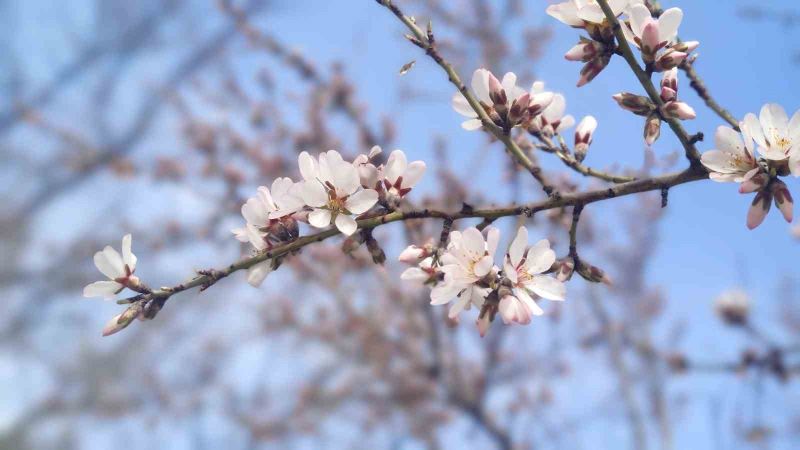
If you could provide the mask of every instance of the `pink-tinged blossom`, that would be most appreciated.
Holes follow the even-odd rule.
[[[683,120],[695,119],[696,114],[692,107],[685,103],[678,101],[678,69],[674,67],[663,73],[662,77],[660,97],[664,103],[663,110],[666,115]]]
[[[503,320],[507,324],[514,322],[522,324],[528,324],[533,316],[543,314],[542,310],[536,303],[532,296],[534,295],[551,300],[564,300],[566,292],[565,285],[554,277],[543,274],[552,267],[556,260],[555,252],[550,248],[549,241],[541,240],[532,246],[528,247],[528,233],[526,227],[520,227],[516,236],[512,242],[505,259],[503,274],[511,284],[511,289],[502,296],[499,303],[499,312]]]
[[[701,162],[709,171],[709,178],[718,182],[733,182],[742,183],[749,180],[758,173],[760,169],[753,153],[753,141],[745,136],[744,141],[740,134],[728,126],[719,126],[715,134],[715,149],[704,152],[701,156]]]
[[[574,138],[574,151],[576,160],[580,162],[583,161],[593,140],[593,136],[598,124],[596,119],[592,116],[586,116],[581,121],[576,128]]]
[[[537,89],[544,85],[534,83],[534,89],[529,93],[516,85],[517,77],[513,72],[506,73],[500,82],[489,70],[481,68],[475,71],[472,78],[471,87],[473,94],[489,117],[495,124],[513,127],[539,114],[550,103],[553,94]],[[476,130],[481,128],[482,124],[479,116],[466,99],[460,92],[456,92],[452,99],[452,106],[456,112],[469,119],[462,123],[462,127],[467,130]]]
[[[372,162],[373,159],[383,152],[382,151],[381,147],[376,145],[372,147],[368,154],[361,154],[354,160],[353,165],[357,169],[362,186],[366,188],[375,189],[381,178],[381,168],[375,166]]]
[[[352,235],[357,230],[357,223],[353,216],[360,215],[372,208],[378,200],[378,194],[375,190],[362,188],[360,178],[357,170],[351,163],[344,161],[339,153],[334,150],[329,150],[315,159],[306,152],[299,154],[299,162],[301,174],[305,180],[301,190],[304,203],[313,209],[308,218],[309,224],[318,228],[324,228],[333,223],[339,231],[348,236]]]
[[[607,19],[597,0],[569,0],[548,6],[546,10],[547,14],[556,19],[572,27],[583,28],[589,23],[596,24],[601,24]],[[642,0],[609,0],[608,3],[615,16],[622,14],[630,4],[639,2]]]
[[[555,94],[549,106],[539,115],[535,117],[532,123],[531,128],[536,131],[548,136],[561,133],[567,129],[571,128],[575,123],[574,117],[570,115],[565,115],[566,105],[566,101],[563,95],[559,94]]]
[[[296,223],[289,217],[301,210],[304,206],[301,194],[302,185],[294,182],[288,178],[284,177],[274,180],[270,189],[264,186],[260,186],[255,197],[249,198],[241,208],[241,212],[246,221],[245,227],[231,230],[238,241],[245,242],[252,242],[252,238],[268,243],[272,241],[288,240],[296,230]],[[252,244],[258,248],[263,248],[262,244]]]
[[[431,290],[431,305],[443,305],[455,300],[449,311],[449,317],[455,319],[463,310],[468,309],[472,306],[481,307],[492,288],[481,285],[481,281],[492,273],[496,273],[498,269],[494,265],[494,256],[499,240],[499,229],[492,227],[486,227],[487,235],[485,239],[482,233],[474,226],[461,232],[455,231],[450,233],[450,242],[447,249],[441,258],[442,265],[440,269],[444,276],[444,281]]]
[[[399,261],[408,264],[418,264],[422,260],[433,255],[434,250],[432,244],[423,245],[422,247],[412,244],[402,251],[398,258]]]
[[[403,197],[417,184],[424,174],[426,169],[426,164],[420,160],[408,163],[405,153],[400,150],[393,150],[388,159],[385,167],[382,171],[384,188],[388,200],[398,200]]]
[[[98,270],[109,279],[108,280],[94,282],[86,286],[83,291],[84,297],[97,297],[112,298],[126,287],[135,287],[139,285],[139,279],[134,275],[137,259],[131,250],[132,240],[131,234],[126,234],[122,240],[121,249],[122,255],[110,246],[106,246],[102,251],[98,251],[94,256],[94,263]]]
[[[766,159],[776,161],[788,159],[789,168],[794,176],[800,176],[800,111],[795,112],[790,121],[783,107],[777,104],[767,104],[762,107],[758,118],[752,113],[745,115],[744,126],[758,145],[758,151]]]
[[[625,38],[641,50],[646,60],[650,57],[651,62],[656,52],[675,43],[679,26],[683,17],[683,11],[678,8],[670,8],[664,11],[657,20],[653,18],[648,7],[642,4],[632,5],[629,11],[629,23],[622,21],[621,25]]]

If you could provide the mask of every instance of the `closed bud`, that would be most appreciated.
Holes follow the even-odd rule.
[[[118,332],[127,327],[135,319],[139,316],[142,310],[141,306],[137,303],[129,307],[122,313],[113,317],[104,327],[102,331],[103,336],[109,336]]]
[[[421,261],[427,257],[432,255],[433,249],[430,244],[426,244],[425,246],[421,247],[415,245],[411,245],[402,251],[398,258],[399,261],[409,265],[413,265],[417,264]]]
[[[489,95],[496,109],[500,109],[504,112],[507,102],[507,98],[506,93],[503,88],[500,82],[493,74],[489,73]]]
[[[771,183],[770,188],[775,204],[778,208],[787,222],[791,223],[793,219],[793,200],[788,188],[784,182],[776,179]]]
[[[642,30],[641,43],[641,48],[643,59],[646,63],[651,63],[654,61],[655,55],[660,46],[659,31],[659,27],[657,22],[651,18],[646,23]]]
[[[741,183],[739,189],[739,193],[745,194],[755,192],[760,190],[766,187],[769,181],[769,177],[765,172],[760,172],[746,180]]]
[[[576,271],[581,275],[581,277],[588,281],[598,283],[602,283],[611,286],[612,282],[611,278],[601,269],[595,266],[579,261]]]
[[[581,121],[576,128],[574,139],[574,145],[575,157],[578,162],[583,161],[593,138],[593,134],[597,126],[597,120],[592,116],[586,116]]]
[[[651,145],[660,137],[661,125],[661,120],[658,114],[652,113],[647,118],[645,122],[644,133],[644,138],[647,145]]]
[[[555,274],[557,281],[564,282],[570,280],[574,272],[575,268],[575,263],[573,258],[569,257],[557,262],[558,266]]]
[[[586,62],[590,61],[600,54],[604,50],[604,46],[599,42],[592,40],[581,38],[579,43],[570,49],[565,55],[565,59],[572,61],[577,61]]]
[[[692,107],[687,104],[683,102],[675,101],[670,101],[664,105],[664,110],[666,115],[683,120],[690,120],[696,118],[696,113]]]
[[[770,209],[772,198],[772,193],[766,190],[762,190],[757,193],[748,211],[746,225],[751,230],[757,227],[762,223]]]
[[[655,107],[649,98],[629,93],[622,92],[614,95],[613,98],[623,109],[633,112],[635,114],[645,116],[649,115],[655,108]]]
[[[657,71],[662,71],[669,70],[678,66],[687,58],[688,54],[683,52],[671,51],[664,54],[657,60],[655,65]]]
[[[526,93],[518,98],[513,102],[508,114],[509,126],[515,126],[522,119],[526,112],[528,108],[530,101],[530,94]]]
[[[662,101],[667,102],[672,101],[677,99],[678,87],[678,80],[677,67],[664,72],[661,83],[662,90],[660,96]]]
[[[696,49],[699,45],[699,41],[688,41],[684,42],[680,42],[675,44],[671,47],[674,51],[685,53],[690,53]]]
[[[584,65],[580,73],[580,77],[576,87],[581,87],[592,81],[597,75],[603,71],[610,61],[610,57],[607,55],[603,55],[596,57]]]

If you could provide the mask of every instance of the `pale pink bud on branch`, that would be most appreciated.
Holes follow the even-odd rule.
[[[630,111],[637,115],[646,116],[655,110],[655,106],[648,97],[636,95],[631,93],[623,92],[614,95],[612,98],[624,109]]]
[[[575,157],[578,162],[583,161],[592,142],[594,132],[596,129],[598,124],[596,119],[592,116],[586,116],[581,121],[576,128],[574,139],[574,147]]]
[[[784,182],[776,179],[772,183],[770,186],[770,190],[775,204],[778,208],[787,222],[791,223],[793,219],[793,200],[788,188]]]
[[[760,225],[764,220],[768,213],[772,202],[772,195],[768,190],[763,190],[758,192],[752,202],[751,206],[748,211],[746,224],[749,229],[754,229]]]
[[[647,145],[651,145],[660,137],[661,125],[661,119],[658,114],[652,112],[647,118],[645,122],[644,133],[644,138]]]

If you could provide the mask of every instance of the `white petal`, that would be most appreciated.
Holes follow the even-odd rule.
[[[361,185],[357,169],[350,163],[343,161],[337,161],[329,165],[331,169],[331,174],[333,178],[333,182],[337,191],[347,195],[353,194]]]
[[[538,274],[549,270],[556,258],[555,253],[550,247],[548,239],[544,239],[539,241],[528,249],[527,258],[525,264],[526,271],[531,274]]]
[[[354,218],[348,215],[338,214],[335,220],[335,224],[338,230],[345,235],[350,236],[355,232],[357,228],[357,224]]]
[[[403,271],[400,277],[403,280],[407,281],[411,281],[424,282],[428,280],[429,274],[420,268],[418,267],[411,267]]]
[[[715,144],[717,149],[736,154],[745,154],[745,149],[740,134],[731,128],[726,126],[719,126],[716,131],[715,136]]]
[[[490,74],[488,70],[481,68],[474,72],[471,84],[472,89],[478,99],[485,104],[491,104],[491,100],[489,94],[489,76]]]
[[[256,198],[249,198],[242,207],[241,210],[242,215],[248,223],[260,226],[264,226],[268,222],[269,215],[260,200]],[[315,181],[314,183],[319,183]]]
[[[135,268],[137,262],[137,258],[132,252],[131,248],[132,242],[132,238],[131,234],[127,234],[123,237],[122,244],[122,255],[123,263],[133,272]]]
[[[547,14],[564,23],[571,26],[578,27],[583,25],[583,21],[577,15],[578,11],[576,5],[571,1],[569,0],[562,3],[551,5],[547,7],[546,12]]]
[[[329,197],[327,191],[320,182],[316,180],[304,182],[302,188],[302,197],[305,204],[312,207],[321,207],[327,204]]]
[[[783,107],[774,103],[772,104],[767,104],[762,107],[760,115],[760,121],[766,138],[769,139],[771,144],[774,144],[773,139],[776,135],[786,137],[789,119]]]
[[[461,243],[464,250],[468,252],[471,258],[469,259],[477,260],[484,256],[486,249],[485,242],[482,234],[474,226],[463,230]]]
[[[554,131],[556,133],[562,133],[566,130],[570,128],[575,125],[575,118],[571,115],[567,115],[562,118],[558,126]]]
[[[269,273],[273,271],[272,264],[272,260],[266,260],[255,265],[251,267],[247,270],[247,281],[251,286],[255,287],[259,287],[263,282]]]
[[[451,102],[452,106],[456,112],[463,116],[472,118],[474,117],[478,117],[478,115],[472,108],[469,103],[464,96],[460,92],[456,92],[453,96]]]
[[[659,34],[659,38],[661,42],[672,42],[676,36],[683,17],[683,13],[681,9],[677,8],[669,8],[662,13],[658,20]]]
[[[481,278],[487,275],[491,270],[493,266],[493,260],[492,256],[488,255],[482,258],[475,264],[474,268],[474,272],[477,277]]]
[[[525,285],[539,296],[551,300],[564,300],[566,293],[566,288],[564,284],[552,277],[544,275],[535,275],[529,284]]]
[[[529,294],[525,289],[515,288],[513,291],[515,295],[526,307],[532,315],[540,316],[544,314],[544,312],[542,309]]]
[[[489,255],[494,255],[498,246],[500,237],[500,231],[497,227],[489,226],[486,229],[487,238],[486,236],[486,248]]]
[[[744,126],[743,129],[744,131],[745,127],[748,133],[755,141],[758,145],[762,147],[766,147],[767,145],[761,125],[759,120],[753,113],[748,113],[745,117],[743,121]]]
[[[400,150],[394,150],[390,155],[387,161],[384,178],[389,181],[389,183],[393,185],[399,177],[403,175],[408,165],[406,156],[404,152]]]
[[[643,29],[647,22],[652,18],[651,14],[649,10],[646,6],[642,5],[634,5],[630,10],[629,15],[630,19],[631,31],[639,38],[642,34]]]
[[[525,253],[528,242],[528,232],[525,226],[520,226],[517,233],[509,248],[509,252],[508,253],[510,261],[513,267],[518,267]]]
[[[326,209],[322,209],[318,208],[313,210],[308,216],[309,224],[313,226],[318,228],[322,228],[326,227],[330,225],[331,219],[331,215],[330,211]]]
[[[303,178],[308,181],[315,180],[318,176],[318,162],[305,151],[299,155],[298,160],[300,171]]]
[[[90,284],[84,287],[83,294],[84,297],[100,297],[111,298],[124,287],[122,284],[112,281],[99,281]]]
[[[797,110],[792,117],[789,123],[787,133],[789,138],[792,142],[792,152],[795,153],[800,152],[800,110]]]
[[[601,8],[598,4],[588,4],[578,10],[578,16],[585,21],[595,23],[597,24],[602,23],[605,18],[605,15]]]
[[[426,164],[422,161],[414,161],[408,165],[407,169],[403,175],[403,180],[401,186],[403,188],[411,188],[415,186],[425,173],[426,168]]]
[[[350,196],[345,203],[347,210],[356,215],[361,214],[369,210],[378,200],[378,195],[377,191],[370,189],[364,189]]]
[[[477,130],[481,128],[482,127],[482,123],[480,119],[469,119],[471,120],[463,121],[461,125],[464,130],[471,131]]]
[[[431,297],[430,305],[439,305],[446,304],[456,296],[465,287],[451,283],[440,283],[432,289],[430,297]]]

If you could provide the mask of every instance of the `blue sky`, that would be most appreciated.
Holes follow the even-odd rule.
[[[491,189],[499,181],[498,168],[505,155],[498,146],[485,165],[481,158],[485,137],[460,130],[461,117],[451,110],[449,102],[453,89],[439,68],[401,37],[405,31],[395,18],[371,1],[345,2],[300,0],[275,2],[276,9],[261,24],[324,67],[335,61],[346,60],[348,74],[358,85],[358,97],[368,100],[375,124],[381,115],[390,115],[399,122],[396,147],[404,149],[411,159],[431,159],[432,136],[443,135],[450,140],[451,158],[461,171],[489,168],[470,172],[477,189]],[[779,281],[785,277],[797,279],[796,258],[799,243],[790,236],[788,226],[775,210],[756,231],[748,231],[743,222],[751,197],[737,194],[736,185],[700,182],[671,190],[667,218],[660,223],[662,239],[648,278],[668,292],[670,316],[690,324],[684,349],[720,358],[734,356],[741,343],[739,337],[720,326],[711,309],[711,300],[721,291],[737,284],[754,293],[756,321],[767,325],[775,321]],[[719,0],[664,1],[664,6],[680,6],[685,12],[680,36],[701,42],[697,68],[716,98],[739,119],[747,112],[757,112],[765,102],[779,102],[791,114],[800,107],[800,92],[797,88],[798,65],[793,59],[800,31],[769,22],[744,21],[737,13],[740,7],[756,5],[781,11],[796,6],[794,1]],[[563,53],[576,42],[578,33],[544,14],[545,0],[531,0],[530,22],[551,26],[554,33],[542,58],[534,64],[537,78],[546,82],[549,89],[565,93],[569,112],[578,118],[589,113],[599,118],[600,124],[586,163],[599,168],[618,162],[637,167],[644,158],[640,118],[620,110],[610,96],[620,91],[641,92],[635,79],[621,59],[615,57],[610,67],[589,85],[578,90],[574,85],[581,65],[563,60]],[[103,173],[70,196],[58,202],[42,214],[35,226],[45,235],[67,239],[93,224],[87,217],[102,220],[103,202],[112,203],[123,195],[148,208],[148,214],[135,217],[140,225],[169,214],[173,205],[152,200],[164,196],[182,204],[182,210],[202,215],[204,209],[197,192],[187,192],[179,187],[118,184]],[[93,19],[86,5],[59,9],[44,1],[20,4],[17,45],[32,81],[44,82],[60,61],[57,56],[66,44],[57,26],[90,31]],[[183,278],[193,266],[220,265],[236,256],[233,245],[223,254],[198,250],[190,268],[186,256],[170,264],[169,255],[163,257],[165,283]],[[704,106],[681,77],[680,97],[694,106],[699,118],[685,124],[689,132],[704,131],[707,140],[699,145],[702,150],[713,148],[713,130],[723,122]],[[726,402],[735,402],[736,380],[698,377],[678,384],[678,389]],[[666,126],[653,151],[661,157],[680,148]],[[620,199],[604,205],[591,205],[586,209],[601,220],[620,211]],[[397,83],[404,83],[428,94],[424,100],[407,101],[398,94]],[[708,430],[707,411],[693,411],[686,422],[700,433]],[[780,389],[772,385],[768,405],[778,411],[787,406]],[[153,143],[176,134],[167,124],[155,129]],[[401,79],[396,75],[401,66],[414,58],[417,66]],[[497,72],[527,70],[514,64],[490,68]],[[137,95],[136,89],[120,94],[121,106]],[[66,114],[71,106],[69,95],[56,105]],[[800,197],[800,183],[792,178],[788,187]],[[524,192],[539,193],[531,182]],[[460,73],[467,81],[474,67]],[[140,71],[164,69],[149,64]],[[714,448],[711,441],[699,443],[705,448]],[[791,448],[791,443],[778,443],[779,448]],[[405,7],[413,14],[414,4]],[[559,168],[553,161],[546,167]]]

